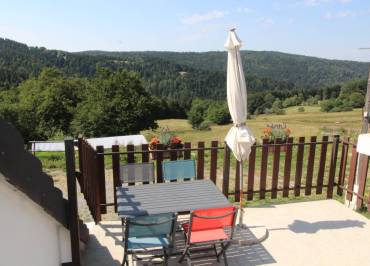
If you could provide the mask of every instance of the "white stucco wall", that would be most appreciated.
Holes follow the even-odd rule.
[[[39,206],[32,201],[25,195],[6,182],[0,172],[0,266],[59,266],[65,262],[71,262],[71,257],[69,231],[66,229],[50,216]]]

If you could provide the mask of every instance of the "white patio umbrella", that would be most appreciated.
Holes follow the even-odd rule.
[[[240,48],[242,44],[235,32],[235,29],[231,29],[224,47],[228,50],[227,75],[227,99],[229,111],[234,125],[229,131],[225,139],[226,143],[230,148],[236,158],[240,163],[240,179],[239,177],[240,182],[239,186],[240,190],[239,207],[239,228],[243,227],[243,198],[244,200],[243,191],[243,160],[248,159],[252,147],[255,142],[255,138],[246,124],[247,114],[247,90],[240,53]]]

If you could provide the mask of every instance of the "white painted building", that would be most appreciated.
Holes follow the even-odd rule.
[[[0,225],[0,266],[59,266],[63,263],[71,262],[71,253],[69,231],[61,224],[48,214],[38,205],[32,201],[29,197],[6,181],[4,176],[0,172],[0,210],[1,214]]]

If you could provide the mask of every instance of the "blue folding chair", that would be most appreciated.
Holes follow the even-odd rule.
[[[176,213],[166,213],[162,214],[159,214],[147,216],[141,216],[125,220],[124,255],[122,265],[129,265],[128,259],[128,255],[132,255],[137,260],[143,260],[137,255],[142,254],[151,254],[150,259],[161,257],[164,261],[165,265],[167,265],[168,257],[168,253],[167,251],[173,247],[175,230],[175,225],[177,217]],[[158,254],[158,250],[162,250],[162,253]],[[156,255],[152,253],[156,251]]]
[[[164,180],[167,181],[189,180],[194,180],[196,179],[195,160],[178,160],[174,161],[163,161],[162,163],[163,175]]]

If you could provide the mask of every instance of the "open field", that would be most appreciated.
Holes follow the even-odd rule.
[[[337,133],[343,137],[348,136],[354,137],[361,131],[361,117],[362,109],[356,109],[349,112],[327,113],[321,112],[319,106],[305,106],[305,112],[301,113],[297,111],[298,107],[291,107],[286,109],[286,115],[259,115],[255,118],[247,121],[248,125],[251,129],[255,136],[259,139],[262,135],[263,130],[267,124],[275,123],[284,123],[292,130],[292,136],[297,137],[303,136],[307,137],[314,136],[321,136],[323,135]],[[210,131],[201,131],[192,129],[187,120],[179,119],[158,120],[159,127],[164,127],[168,126],[171,131],[183,138],[184,141],[190,141],[194,143],[200,141],[209,142],[213,140],[217,140],[223,142],[226,135],[231,125],[212,126]],[[146,136],[148,140],[157,133],[149,130],[141,132]]]

